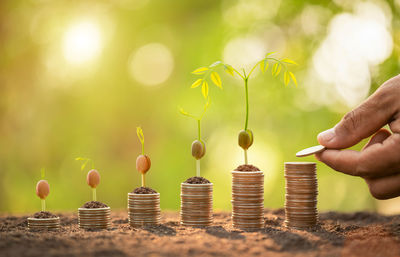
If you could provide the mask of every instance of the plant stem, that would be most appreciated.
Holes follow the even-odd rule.
[[[196,160],[196,176],[199,177],[200,177],[200,160]]]
[[[244,81],[245,83],[245,89],[246,105],[246,115],[245,126],[244,130],[247,131],[248,124],[249,112],[249,108],[248,91],[248,77],[245,77]]]
[[[142,155],[144,155],[144,144],[142,142]]]
[[[198,119],[198,140],[201,141],[201,126],[200,125],[201,121],[202,120]]]
[[[92,188],[92,195],[93,201],[97,201],[96,188]]]
[[[41,208],[43,212],[47,209],[46,208],[45,199],[41,199]]]
[[[142,187],[145,187],[145,174],[143,174],[141,175],[142,181]]]
[[[245,165],[249,164],[248,163],[248,161],[247,150],[244,150],[244,153]]]

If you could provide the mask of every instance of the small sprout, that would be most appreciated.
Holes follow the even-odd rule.
[[[95,188],[99,185],[100,181],[100,175],[98,171],[94,169],[93,169],[89,171],[87,175],[87,182],[90,187]]]
[[[210,99],[211,98],[207,97],[207,100],[204,106],[203,113],[199,116],[197,116],[190,114],[181,108],[180,109],[181,114],[182,114],[193,119],[197,121],[198,133],[198,139],[192,142],[192,155],[196,160],[196,176],[200,177],[200,159],[205,155],[206,151],[206,147],[205,143],[201,138],[201,121],[210,104]],[[213,80],[216,85],[221,82],[218,74],[214,75],[214,79]],[[217,66],[221,63],[221,62],[217,62],[212,65]],[[207,85],[207,91],[208,89],[208,83]]]
[[[260,67],[261,72],[264,73],[269,69],[271,62],[271,73],[273,77],[278,77],[278,75],[283,73],[283,80],[286,87],[291,81],[297,88],[297,81],[295,76],[289,69],[289,65],[298,65],[295,61],[287,58],[279,59],[272,56],[275,52],[268,52],[264,58],[256,63],[248,73],[244,70],[241,72],[230,65],[219,61],[215,62],[207,67],[202,67],[197,69],[192,73],[201,77],[196,80],[192,85],[192,89],[202,85],[202,94],[206,99],[209,94],[209,88],[206,81],[210,80],[218,87],[222,89],[222,82],[220,77],[216,70],[222,66],[227,73],[233,76],[236,74],[241,77],[244,82],[246,115],[245,120],[244,130],[240,131],[238,139],[239,145],[243,148],[244,152],[245,164],[247,164],[247,151],[253,142],[253,135],[252,131],[248,129],[249,111],[249,105],[248,82],[250,77],[257,67]]]
[[[100,182],[100,178],[101,178],[99,173],[94,167],[94,163],[92,159],[82,157],[78,157],[74,159],[78,161],[84,161],[82,165],[81,166],[81,171],[84,171],[85,167],[90,161],[92,165],[92,169],[88,172],[86,179],[87,183],[92,189],[92,199],[93,201],[97,201],[97,195],[96,188],[99,184]]]
[[[142,187],[145,187],[145,175],[150,168],[151,166],[151,161],[149,157],[150,156],[145,155],[144,152],[144,136],[143,131],[141,127],[137,127],[137,135],[142,146],[142,154],[137,157],[136,162],[136,169],[141,173],[142,181]]]
[[[197,140],[194,140],[192,144],[192,156],[197,160],[199,160],[205,155],[206,151],[205,143],[201,141]]]
[[[45,202],[46,197],[49,195],[50,189],[49,184],[46,179],[45,181],[43,178],[45,177],[45,172],[43,167],[41,170],[41,174],[42,180],[38,181],[37,185],[36,186],[36,194],[41,200],[42,211],[45,211],[46,207]]]

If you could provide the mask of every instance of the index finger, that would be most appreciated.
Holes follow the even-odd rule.
[[[368,178],[373,178],[391,175],[399,171],[400,169],[400,134],[393,134],[388,137],[381,143],[376,143],[366,148],[359,152],[351,150],[333,150],[329,149],[316,155],[317,159],[325,163],[333,169],[346,174]]]
[[[318,160],[323,162],[330,167],[335,170],[346,174],[354,176],[358,176],[357,169],[358,171],[358,166],[360,162],[360,152],[352,150],[340,150],[328,149],[315,155]]]

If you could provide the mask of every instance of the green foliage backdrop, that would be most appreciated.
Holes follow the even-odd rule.
[[[135,159],[141,152],[141,145],[136,136],[136,127],[141,125],[146,135],[146,152],[152,160],[152,166],[146,176],[147,185],[161,192],[161,208],[178,210],[180,201],[180,183],[195,174],[195,161],[191,155],[191,142],[197,138],[197,124],[179,113],[179,105],[192,114],[204,107],[204,100],[198,90],[189,88],[197,77],[190,73],[195,69],[224,58],[228,44],[237,37],[248,38],[259,35],[267,51],[277,51],[281,57],[288,57],[300,64],[293,69],[299,86],[285,86],[283,81],[266,74],[254,78],[249,83],[250,106],[249,126],[255,134],[254,144],[249,150],[249,162],[265,171],[265,206],[269,208],[283,208],[284,196],[283,162],[299,160],[293,155],[303,148],[317,144],[316,135],[335,124],[352,107],[342,103],[320,104],[310,103],[306,90],[314,54],[328,33],[328,25],[335,16],[344,12],[353,13],[352,4],[346,1],[219,1],[145,0],[91,1],[3,0],[0,6],[0,212],[32,212],[40,209],[40,201],[35,194],[35,184],[41,177],[40,168],[45,167],[51,191],[46,203],[49,210],[74,210],[91,199],[91,190],[86,183],[86,172],[82,172],[75,157],[84,156],[94,160],[101,175],[101,182],[97,189],[97,198],[115,209],[125,209],[127,193],[140,185],[140,175],[135,169]],[[237,133],[243,126],[245,112],[243,82],[237,78],[221,73],[223,90],[210,85],[211,105],[202,121],[202,138],[207,144],[207,152],[202,161],[202,175],[214,183],[214,209],[230,210],[230,171],[242,162],[242,150],[237,144]],[[319,196],[319,208],[349,211],[365,209],[375,210],[380,206],[370,196],[362,180],[337,173],[318,162]],[[81,17],[88,17],[97,21],[101,32],[101,49],[94,60],[78,65],[68,63],[63,56],[63,38],[70,23]],[[149,80],[159,78],[168,69],[172,70],[162,82],[149,86],[130,69],[132,56],[143,46],[153,42],[167,46],[174,62],[164,69],[155,68],[145,73]],[[392,16],[390,23],[393,49],[385,60],[371,68],[370,93],[399,70],[398,41],[400,31],[397,6],[390,2],[380,2]],[[320,18],[308,24],[306,10]],[[146,69],[146,63],[140,64],[134,70]],[[168,59],[160,56],[159,63],[167,63]],[[312,156],[301,161],[316,161]]]

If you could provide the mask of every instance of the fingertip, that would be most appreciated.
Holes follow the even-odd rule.
[[[317,139],[320,144],[324,146],[326,146],[334,139],[335,135],[335,133],[334,128],[330,128],[332,129],[329,129],[320,133],[317,135]]]

